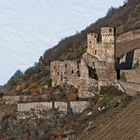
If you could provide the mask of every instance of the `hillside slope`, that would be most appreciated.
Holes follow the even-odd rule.
[[[9,80],[9,81],[5,86],[6,90],[7,88],[7,93],[12,94],[22,94],[41,93],[45,93],[45,85],[51,86],[50,72],[49,69],[50,61],[57,60],[64,60],[71,59],[80,58],[82,54],[86,51],[86,34],[91,31],[99,33],[99,29],[103,26],[113,26],[117,28],[117,35],[127,31],[136,29],[140,28],[140,1],[138,0],[128,0],[128,2],[122,6],[116,9],[117,8],[110,8],[106,16],[105,17],[98,20],[96,22],[92,24],[84,30],[72,36],[66,38],[60,41],[57,45],[52,48],[48,50],[40,57],[39,62],[35,64],[35,66],[28,69],[27,69],[25,73],[19,77],[14,79],[13,78]]]
[[[104,125],[96,130],[91,130],[88,134],[87,136],[83,135],[82,134],[80,140],[86,140],[84,139],[93,140],[107,140],[105,139],[112,140],[118,140],[122,139],[123,140],[127,139],[136,140],[140,139],[140,117],[139,119],[140,111],[140,102],[139,97],[138,99],[134,101],[125,108],[118,114],[106,123],[106,125]]]

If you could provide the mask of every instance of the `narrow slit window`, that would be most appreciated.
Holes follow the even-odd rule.
[[[72,70],[72,75],[74,72],[74,70]]]
[[[97,50],[95,50],[95,55],[97,55]]]
[[[77,71],[77,76],[81,77],[80,76],[80,71]]]

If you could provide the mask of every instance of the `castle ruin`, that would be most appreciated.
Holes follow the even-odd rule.
[[[125,54],[118,56],[118,50],[115,48],[117,47],[116,42],[117,42],[116,37],[116,33],[115,28],[109,27],[103,27],[102,26],[100,35],[95,33],[88,33],[87,36],[87,50],[82,56],[81,60],[61,61],[55,61],[51,62],[50,73],[51,71],[52,86],[60,85],[63,84],[67,83],[68,84],[73,85],[78,88],[79,92],[79,97],[89,97],[93,95],[99,91],[100,87],[100,86],[107,85],[111,85],[111,84],[116,82],[118,77],[117,68],[121,65],[121,61]],[[92,88],[94,88],[94,93],[92,89]],[[130,51],[128,50],[129,51],[125,53],[127,53]]]

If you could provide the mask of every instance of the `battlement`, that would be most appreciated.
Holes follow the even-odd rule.
[[[101,29],[101,33],[102,43],[114,43],[115,39],[115,28],[111,27],[102,27]]]
[[[98,35],[95,33],[89,33],[88,35],[87,33],[87,37],[88,43],[87,41],[88,45],[88,46],[92,46],[97,43],[97,41]]]
[[[99,36],[98,34],[94,33],[88,33],[87,36],[87,53],[91,54],[91,55],[96,57],[100,61],[105,61],[111,63],[115,62],[114,61],[114,56],[115,50],[114,52],[115,44],[115,28],[109,27],[102,27],[101,30],[101,35]]]

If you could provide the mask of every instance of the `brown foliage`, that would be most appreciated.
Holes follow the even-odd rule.
[[[59,137],[63,137],[64,135],[64,133],[62,131],[58,130],[52,130],[54,131],[50,131],[49,134],[50,136]]]
[[[39,92],[39,88],[38,83],[32,83],[31,85],[30,83],[29,89],[33,95],[37,94]]]
[[[27,131],[24,135],[23,140],[30,140],[29,137],[29,133]]]
[[[2,134],[0,134],[0,140],[5,140],[4,135]]]
[[[70,101],[76,101],[78,97],[78,94],[76,93],[69,93],[67,96],[67,100]]]

